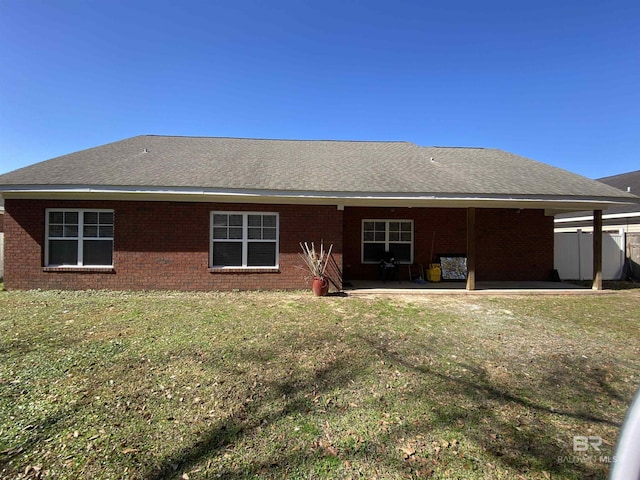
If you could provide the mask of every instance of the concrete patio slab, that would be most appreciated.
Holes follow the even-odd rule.
[[[345,287],[344,291],[350,295],[393,294],[414,294],[419,295],[448,294],[489,295],[502,294],[532,294],[536,295],[545,294],[600,294],[610,292],[606,290],[597,291],[590,288],[564,282],[524,281],[484,282],[476,282],[476,290],[470,291],[466,290],[466,282],[460,281],[428,282],[423,284],[406,281],[389,281],[384,283],[379,281],[356,280],[349,282],[351,286]]]

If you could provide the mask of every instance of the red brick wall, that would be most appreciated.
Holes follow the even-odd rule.
[[[303,264],[298,255],[300,241],[333,243],[335,260],[342,262],[342,212],[334,206],[314,206],[118,201],[67,201],[7,199],[5,203],[5,286],[9,289],[50,288],[73,289],[166,289],[189,290],[276,289],[307,288],[306,271],[296,268]],[[113,209],[115,213],[114,268],[112,272],[73,272],[47,271],[43,269],[45,222],[45,208],[98,208]],[[280,225],[280,267],[277,271],[221,273],[209,271],[210,214],[211,210],[279,212]]]
[[[553,267],[553,217],[546,217],[543,210],[523,210],[519,213],[514,209],[476,209],[476,280],[547,280]],[[431,250],[433,241],[433,254],[466,254],[466,209],[426,208],[392,208],[346,207],[344,217],[344,267],[346,279],[376,279],[378,275],[378,266],[361,264],[361,219],[406,219],[414,221],[414,263],[422,263],[425,267],[430,261]],[[401,267],[402,278],[408,278],[407,267]]]
[[[344,255],[344,263],[345,279],[376,279],[378,275],[378,265],[361,264],[361,231],[363,219],[387,219],[414,220],[414,263],[420,263],[426,266],[430,261],[430,255],[432,240],[434,244],[434,254],[443,253],[466,253],[466,209],[392,208],[354,207],[345,209],[344,222],[345,226]],[[408,271],[406,266],[402,266],[400,272],[403,279],[408,278]],[[433,240],[435,231],[435,242]]]
[[[333,206],[314,206],[153,202],[16,200],[7,198],[5,206],[5,286],[10,289],[43,288],[88,289],[167,289],[190,290],[275,289],[307,288],[306,273],[295,266],[302,265],[298,255],[300,241],[333,243],[336,260],[344,264],[345,278],[377,278],[377,265],[361,265],[361,222],[363,218],[396,219],[414,219],[415,263],[429,264],[432,241],[435,237],[433,253],[466,253],[466,209],[406,208],[345,208],[344,213]],[[545,216],[542,210],[476,209],[477,280],[546,280],[553,266],[553,218]],[[106,208],[115,210],[114,272],[52,272],[43,270],[45,208]],[[211,210],[259,211],[280,212],[280,267],[278,271],[215,273],[209,271],[209,224]]]
[[[476,209],[476,280],[519,280],[536,281],[549,280],[554,266],[554,224],[552,216],[545,216],[543,210],[523,210],[519,211],[512,209]]]

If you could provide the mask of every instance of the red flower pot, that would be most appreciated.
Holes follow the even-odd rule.
[[[327,295],[329,288],[329,283],[327,279],[318,277],[314,277],[312,285],[312,289],[315,296],[322,296]]]

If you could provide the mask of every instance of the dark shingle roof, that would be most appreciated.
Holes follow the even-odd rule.
[[[637,196],[640,192],[640,170],[601,178],[596,181],[617,189],[624,193],[630,193]],[[625,205],[613,206],[607,209],[606,215],[640,212],[640,198],[630,199],[634,203]],[[571,218],[591,215],[591,211],[566,213],[557,215],[556,218]]]
[[[315,141],[162,136],[139,136],[44,161],[0,176],[0,190],[10,185],[53,186],[101,186],[191,188],[237,190],[407,194],[575,196],[595,198],[624,197],[628,195],[603,184],[558,168],[500,150],[477,148],[422,147],[408,142]]]
[[[601,177],[598,181],[618,189],[624,192],[630,191],[629,192],[637,196],[640,194],[640,170],[602,178]],[[637,203],[633,205],[618,206],[607,209],[607,214],[636,212],[640,211],[640,204]]]

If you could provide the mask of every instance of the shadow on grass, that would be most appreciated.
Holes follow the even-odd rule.
[[[498,461],[520,472],[535,471],[544,471],[572,478],[601,478],[607,467],[592,456],[585,462],[576,461],[571,442],[573,435],[589,435],[586,431],[565,431],[549,422],[550,417],[557,417],[563,422],[567,419],[588,424],[597,424],[620,428],[620,422],[605,418],[587,409],[555,408],[544,404],[549,401],[548,393],[553,391],[553,386],[540,390],[538,400],[514,393],[494,383],[485,368],[476,365],[460,364],[468,373],[463,377],[457,377],[425,366],[412,363],[400,354],[370,340],[365,340],[371,348],[376,349],[386,360],[416,372],[430,385],[436,379],[446,385],[451,393],[450,403],[435,410],[430,422],[415,428],[426,431],[436,424],[446,427],[470,423],[476,427],[464,433]],[[571,386],[570,391],[575,396],[591,400],[590,405],[596,405],[593,400],[597,398],[603,401],[624,399],[604,377],[601,371],[596,369],[585,372],[582,363],[577,360],[570,362],[566,358],[564,368],[558,368],[548,374],[550,383],[559,382]],[[515,418],[514,409],[529,417],[519,424],[502,414],[510,411]],[[416,394],[428,396],[433,393],[428,387]],[[460,405],[470,401],[475,407],[473,411]],[[573,374],[578,371],[583,371],[579,378]],[[463,400],[458,405],[455,399]],[[566,440],[563,446],[563,436]]]
[[[413,471],[399,460],[397,452],[384,452],[383,444],[393,444],[398,439],[436,430],[457,431],[492,457],[494,462],[513,469],[523,474],[547,472],[566,478],[598,478],[603,476],[606,465],[590,462],[563,462],[559,458],[573,455],[571,441],[572,435],[587,435],[587,431],[566,431],[558,424],[599,424],[618,429],[618,422],[600,415],[589,408],[579,409],[566,407],[561,400],[557,409],[549,405],[548,391],[553,391],[552,383],[570,385],[569,392],[579,397],[621,401],[624,397],[613,387],[601,370],[591,369],[577,379],[573,373],[582,369],[580,361],[566,358],[558,368],[547,371],[549,386],[540,392],[541,398],[515,391],[496,382],[484,367],[471,364],[459,364],[466,372],[462,377],[413,362],[376,339],[359,337],[360,346],[368,353],[357,359],[344,354],[314,371],[311,377],[284,376],[265,385],[264,393],[257,397],[247,388],[246,395],[252,399],[216,423],[197,441],[162,459],[161,464],[144,477],[153,480],[175,478],[206,460],[221,459],[224,450],[240,443],[259,429],[266,427],[291,414],[305,415],[315,408],[310,398],[336,389],[352,387],[362,375],[370,375],[378,358],[418,375],[418,385],[412,393],[415,397],[435,400],[428,420],[395,426],[373,438],[374,448],[363,452],[342,452],[327,456],[318,450],[309,452],[291,452],[282,450],[244,465],[220,465],[216,472],[219,478],[237,479],[264,476],[271,478],[284,477],[304,469],[309,471],[326,469],[330,475],[342,462],[368,458],[374,453],[376,463],[400,475],[411,475]],[[266,353],[246,351],[244,357],[260,362]],[[424,345],[424,351],[437,355],[438,345]]]
[[[267,384],[267,394],[259,398],[247,390],[246,397],[251,398],[251,402],[245,401],[242,407],[218,422],[199,441],[180,450],[171,456],[164,459],[161,465],[144,477],[152,480],[160,480],[176,475],[177,470],[188,470],[205,458],[209,458],[226,447],[237,442],[258,428],[275,422],[279,419],[293,413],[306,413],[314,407],[309,394],[317,395],[327,390],[346,386],[356,378],[357,365],[355,365],[346,358],[340,358],[315,371],[312,379],[304,381],[293,378]],[[231,467],[218,476],[222,478],[243,478],[252,473],[257,474],[267,467],[273,475],[273,470],[300,462],[303,457],[299,454],[290,456],[288,463],[279,457],[269,461],[252,464],[249,471],[237,471]],[[283,398],[288,399],[275,410],[266,408],[269,404]]]
[[[61,429],[60,425],[67,424],[72,417],[80,410],[81,406],[77,405],[72,408],[64,409],[39,421],[34,421],[22,429],[29,432],[28,438],[23,442],[7,450],[0,452],[0,468],[8,465],[15,459],[19,458],[24,452],[28,452],[38,446],[43,444],[47,439],[52,437]]]

